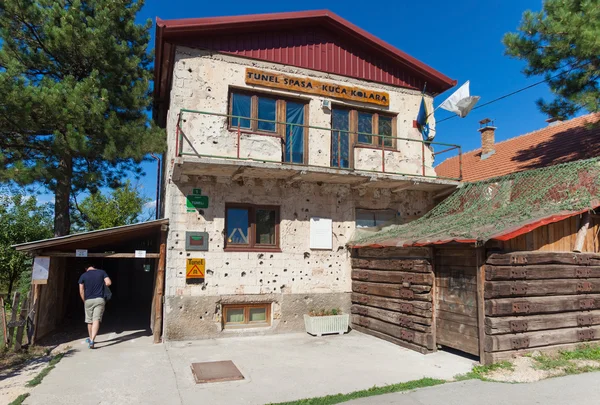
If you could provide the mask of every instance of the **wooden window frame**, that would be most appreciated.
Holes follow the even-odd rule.
[[[237,304],[223,304],[223,315],[222,319],[224,328],[236,328],[259,327],[266,327],[271,326],[271,303]],[[244,322],[227,322],[227,311],[231,309],[243,309],[244,313]],[[258,322],[250,322],[250,308],[264,308],[266,313],[266,320]]]
[[[281,252],[280,243],[280,206],[250,204],[230,203],[226,203],[225,208],[225,232],[224,251],[237,252]],[[248,209],[249,228],[248,229],[248,244],[228,244],[227,240],[228,236],[227,231],[228,227],[227,220],[228,215],[227,215],[229,208],[237,208]],[[276,215],[275,222],[275,245],[265,245],[256,243],[256,211],[261,209],[268,210],[274,210]]]
[[[286,125],[280,123],[286,122],[287,102],[299,103],[304,105],[304,124],[303,133],[304,143],[303,160],[302,164],[308,163],[308,150],[309,100],[301,98],[288,97],[277,94],[263,92],[251,91],[244,89],[230,88],[228,96],[228,114],[233,116],[233,94],[243,94],[251,97],[251,107],[250,128],[239,128],[240,132],[246,134],[254,134],[266,136],[278,137],[282,139],[282,163],[289,163],[284,161],[285,155],[285,137]],[[258,129],[258,98],[263,97],[276,100],[276,108],[275,121],[280,122],[274,126],[276,131],[269,131]],[[227,126],[229,131],[238,131],[238,127],[232,124],[233,118],[229,117],[227,120]]]
[[[379,116],[391,118],[392,134],[392,146],[385,146],[384,149],[390,151],[397,151],[397,139],[394,138],[397,136],[397,115],[389,113],[373,110],[352,108],[347,106],[333,105],[332,109],[344,110],[349,111],[349,131],[351,136],[350,141],[352,147],[381,149],[381,144],[377,141],[380,139],[377,135],[379,126]],[[358,141],[358,113],[364,113],[372,115],[372,132],[371,143],[363,143]]]

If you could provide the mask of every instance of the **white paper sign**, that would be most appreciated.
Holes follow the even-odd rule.
[[[32,280],[46,280],[48,279],[50,263],[50,257],[40,256],[34,258],[33,268],[32,273]]]
[[[87,249],[76,249],[76,257],[88,257],[88,253]]]
[[[146,251],[144,250],[136,250],[135,253],[135,258],[146,258]]]
[[[310,220],[310,249],[321,249],[332,250],[332,219],[326,218],[312,217]]]

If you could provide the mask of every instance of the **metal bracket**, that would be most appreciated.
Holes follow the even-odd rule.
[[[575,272],[577,278],[587,278],[591,276],[591,270],[588,268],[577,268]]]
[[[515,321],[510,321],[510,328],[511,332],[524,332],[528,330],[528,322],[524,320],[519,320]]]
[[[530,305],[529,302],[514,302],[512,305],[512,312],[515,313],[529,313],[530,309]]]
[[[527,337],[522,337],[518,338],[515,338],[511,339],[511,345],[512,349],[520,349],[529,347],[530,341],[531,340]]]
[[[586,341],[593,340],[594,338],[594,330],[592,329],[586,329],[578,331],[578,337],[579,341]]]
[[[360,285],[356,287],[356,291],[362,293],[366,293],[368,291],[368,287],[366,286],[360,286]]]
[[[526,279],[526,270],[524,269],[511,269],[510,274],[510,278],[513,279]]]
[[[526,284],[515,284],[511,286],[511,295],[526,295],[527,291],[527,287],[528,288]]]
[[[414,341],[414,336],[415,338],[414,332],[406,330],[402,330],[400,334],[400,338],[407,341],[412,342]]]
[[[517,256],[513,255],[512,257],[511,255],[511,264],[527,264],[527,257],[525,256]]]
[[[413,305],[411,304],[400,304],[400,312],[407,313],[412,313],[413,311]]]
[[[399,325],[405,327],[411,327],[413,326],[413,322],[410,318],[406,317],[400,317],[399,320]]]
[[[414,275],[410,274],[412,275],[403,275],[402,278],[402,282],[405,283],[410,283],[414,282]]]
[[[577,318],[577,322],[578,326],[589,326],[593,325],[594,320],[593,315],[579,315]]]
[[[400,290],[400,298],[405,299],[413,299],[414,297],[414,291],[413,291],[409,289],[403,288],[401,289]]]
[[[368,297],[366,296],[359,296],[361,297],[356,297],[356,301],[361,304],[363,304],[367,303],[368,299]]]
[[[577,292],[588,292],[592,291],[593,286],[591,282],[587,281],[583,281],[585,282],[578,282],[576,288]]]
[[[595,302],[593,298],[586,298],[584,299],[580,299],[579,301],[579,305],[580,309],[593,309],[595,306]]]

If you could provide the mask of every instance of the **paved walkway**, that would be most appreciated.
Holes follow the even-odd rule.
[[[474,361],[446,352],[439,352],[425,356],[370,336],[353,331],[343,336],[312,337],[306,334],[292,334],[257,337],[238,337],[188,342],[171,342],[164,345],[154,345],[146,334],[140,331],[106,335],[99,337],[96,350],[88,350],[82,340],[72,343],[72,350],[31,394],[24,404],[78,404],[139,404],[194,405],[200,403],[215,405],[258,405],[347,392],[428,377],[447,379],[470,370]],[[195,384],[190,368],[192,362],[212,361],[232,360],[245,376],[246,380],[206,384]]]
[[[579,404],[600,404],[600,373],[588,373],[584,374],[553,378],[533,383],[521,384],[492,383],[475,380],[456,383],[451,383],[407,393],[397,393],[359,399],[344,403],[350,405],[483,405],[531,405],[535,404],[554,405]]]

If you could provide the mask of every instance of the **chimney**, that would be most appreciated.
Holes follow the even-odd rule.
[[[495,128],[494,123],[491,119],[487,118],[480,121],[480,127],[478,131],[481,133],[482,146],[481,151],[481,160],[484,160],[493,155],[495,152],[494,145],[495,147],[495,134],[496,126]]]

